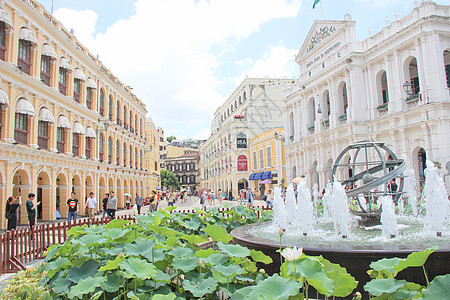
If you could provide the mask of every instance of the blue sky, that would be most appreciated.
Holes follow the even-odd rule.
[[[165,129],[167,135],[174,135],[178,138],[208,138],[210,130],[210,124],[214,112],[246,77],[263,77],[267,76],[297,78],[299,69],[294,60],[314,20],[343,20],[345,14],[350,14],[356,23],[357,38],[361,40],[367,38],[369,26],[377,34],[385,25],[386,16],[394,20],[394,12],[398,12],[401,18],[410,12],[414,6],[414,0],[322,0],[316,9],[312,9],[313,0],[116,0],[53,0],[54,15],[69,31],[72,27],[79,41],[100,57],[101,61],[124,83],[133,87],[134,93],[147,105],[147,109],[157,126]],[[52,0],[40,0],[47,10],[51,12]],[[437,0],[438,4],[449,4],[449,0]]]

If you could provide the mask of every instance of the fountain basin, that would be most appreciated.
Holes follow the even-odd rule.
[[[301,241],[288,241],[282,239],[282,247],[303,247],[303,251],[308,255],[316,256],[321,255],[325,258],[346,268],[349,273],[359,282],[357,290],[364,294],[363,286],[371,279],[367,273],[371,262],[384,258],[391,258],[395,257],[404,258],[408,256],[411,252],[418,251],[434,246],[433,244],[403,245],[399,243],[371,245],[348,245],[344,242],[340,243],[328,243],[324,242],[316,243],[305,243]],[[277,251],[280,247],[279,236],[274,234],[274,238],[269,238],[268,234],[263,237],[255,235],[253,231],[259,226],[270,226],[272,222],[267,222],[244,226],[236,229],[231,232],[236,243],[252,249],[261,251],[273,259],[272,265],[260,265],[270,274],[279,272],[280,262],[280,255]],[[448,238],[443,238],[443,241],[439,244],[442,248],[430,255],[425,265],[430,281],[436,276],[450,273],[450,244]],[[409,281],[427,285],[422,268],[408,268],[397,275],[396,279],[405,279]]]

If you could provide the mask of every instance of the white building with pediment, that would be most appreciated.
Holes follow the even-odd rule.
[[[444,166],[450,159],[450,12],[449,7],[431,2],[421,2],[406,16],[400,19],[396,12],[394,21],[386,20],[386,25],[380,32],[361,41],[356,40],[355,23],[348,14],[343,21],[315,21],[295,59],[300,68],[300,75],[295,85],[285,91],[285,117],[287,176],[288,181],[297,176],[306,175],[311,185],[318,183],[320,191],[330,179],[334,160],[345,147],[352,143],[363,140],[371,140],[385,143],[399,157],[405,155],[417,173],[417,180],[423,182],[425,161],[428,160],[442,164],[442,174],[447,173]]]

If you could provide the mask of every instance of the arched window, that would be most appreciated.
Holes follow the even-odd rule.
[[[127,110],[125,106],[124,107],[124,111],[123,115],[124,127],[126,129],[128,129],[127,118]]]
[[[52,67],[52,60],[56,59],[56,55],[55,50],[45,43],[42,47],[41,64],[41,81],[48,86],[50,86],[51,73]]]
[[[133,154],[132,147],[130,144],[129,151],[130,155],[129,156],[129,165],[131,169],[132,167],[132,156]]]
[[[386,71],[381,71],[377,77],[378,98],[379,100],[378,102],[380,105],[388,103],[389,101],[388,87]]]
[[[411,59],[408,65],[408,67],[409,79],[412,85],[412,90],[415,95],[419,94],[420,90],[420,85],[418,71],[417,61],[415,57]]]
[[[120,163],[120,144],[118,140],[116,142],[116,162],[118,166]]]
[[[49,131],[49,123],[53,123],[55,121],[53,116],[49,110],[43,107],[39,113],[38,128],[38,145],[40,149],[48,149]]]
[[[17,65],[20,70],[26,74],[31,75],[32,59],[32,47],[36,42],[36,38],[33,32],[26,28],[21,28],[19,35],[19,43],[18,60]]]
[[[87,159],[90,159],[91,157],[92,141],[92,137],[90,137],[86,135],[85,144],[85,155]]]
[[[111,163],[112,161],[113,147],[113,143],[111,137],[109,137],[108,142],[108,163]]]
[[[450,90],[450,52],[449,50],[445,50],[443,54],[444,58],[445,71],[447,86]]]
[[[324,120],[325,119],[329,119],[329,117],[331,112],[330,101],[330,97],[329,90],[326,90],[323,95],[322,100],[322,107],[321,107]]]
[[[6,44],[6,27],[4,22],[0,22],[0,59],[4,61],[6,56],[6,49],[7,51]]]
[[[137,149],[135,149],[135,157],[134,155],[135,159],[135,168],[138,169],[139,157]]]
[[[293,139],[295,134],[294,120],[294,116],[293,112],[290,112],[289,117],[289,123],[290,135],[290,139]]]
[[[104,94],[103,89],[100,90],[99,107],[99,112],[101,116],[104,116]]]
[[[308,103],[309,125],[309,127],[313,127],[315,125],[316,117],[315,102],[315,98],[311,97]]]
[[[100,134],[99,137],[99,159],[101,163],[103,161],[104,147],[104,139],[102,134]]]
[[[127,150],[125,142],[123,145],[123,165],[126,166],[126,154]]]
[[[116,119],[118,124],[120,125],[120,106],[119,102],[117,102],[116,111]]]
[[[113,116],[113,100],[111,94],[109,97],[109,111],[108,109],[109,115],[109,119],[112,120]]]
[[[339,107],[340,119],[346,119],[347,117],[347,110],[348,106],[347,91],[346,82],[341,82],[338,87]]]
[[[96,84],[94,80],[90,78],[88,78],[87,82],[86,99],[86,104],[87,108],[92,109],[92,98],[93,90],[97,89],[96,88]]]

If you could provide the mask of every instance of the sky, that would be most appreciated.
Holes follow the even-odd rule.
[[[356,23],[357,40],[367,39],[369,27],[376,35],[385,25],[386,17],[393,21],[395,12],[399,13],[400,19],[414,8],[414,0],[321,0],[316,8],[312,9],[313,0],[72,0],[53,0],[53,14],[68,30],[73,29],[78,40],[94,54],[98,55],[103,64],[126,85],[132,86],[135,95],[146,104],[149,115],[157,126],[164,129],[166,136],[173,135],[179,139],[189,138],[206,139],[210,136],[210,127],[214,112],[234,91],[246,77],[263,77],[298,78],[299,68],[294,60],[315,20],[343,20],[348,13]],[[52,13],[52,0],[40,0],[48,11]],[[449,0],[436,0],[438,4],[449,4]]]

